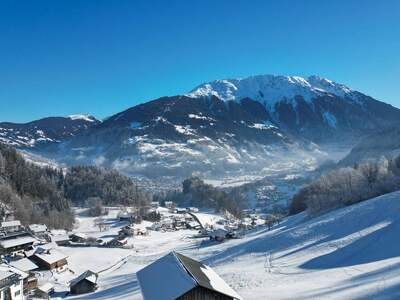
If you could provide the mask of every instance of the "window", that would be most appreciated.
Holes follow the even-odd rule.
[[[16,290],[15,293],[15,297],[19,296],[21,292],[20,290]]]

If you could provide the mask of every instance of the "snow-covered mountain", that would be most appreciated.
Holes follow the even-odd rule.
[[[334,138],[344,138],[353,139],[365,135],[366,131],[373,131],[379,128],[389,126],[394,123],[399,123],[399,110],[387,104],[378,101],[366,95],[356,91],[342,84],[316,76],[312,76],[305,78],[297,76],[285,76],[262,75],[239,79],[218,80],[198,86],[187,95],[194,98],[215,97],[226,102],[232,101],[239,102],[243,99],[249,98],[260,103],[266,108],[271,120],[281,128],[288,130],[292,133],[312,140],[316,142],[330,142]]]
[[[55,137],[44,131],[44,137],[40,136],[42,129],[29,124],[29,134],[37,134],[33,137],[16,133],[10,140],[10,129],[6,133],[3,124],[3,136],[18,146],[29,146],[35,153],[69,164],[92,164],[116,168],[128,174],[150,177],[169,176],[181,178],[193,175],[220,176],[252,172],[258,175],[267,173],[313,169],[320,159],[325,159],[326,155],[320,151],[319,145],[331,144],[335,145],[352,142],[372,132],[399,125],[400,110],[333,81],[315,76],[307,77],[262,75],[243,79],[219,80],[201,85],[187,94],[161,98],[135,106],[108,118],[101,123],[88,117],[70,116],[69,122],[84,122],[78,131],[70,131]],[[47,147],[36,147],[38,139],[48,139],[60,141],[60,143],[48,143]]]
[[[100,121],[89,115],[73,115],[65,117],[50,117],[22,124],[6,122],[0,123],[0,142],[21,148],[34,148],[54,143],[58,143],[63,141],[66,139],[79,134],[100,123]]]

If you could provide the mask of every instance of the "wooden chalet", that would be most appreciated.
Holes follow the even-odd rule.
[[[38,265],[40,269],[48,270],[52,270],[63,271],[67,269],[67,256],[56,250],[51,249],[47,249],[37,248],[36,250],[30,258],[30,259],[34,261],[36,265]]]
[[[142,292],[143,298],[147,300],[242,300],[242,298],[230,287],[209,267],[197,261],[176,252],[171,252],[138,272],[137,276]]]
[[[98,274],[89,270],[87,270],[76,278],[71,281],[70,284],[70,290],[71,294],[80,294],[92,292],[96,290],[97,288],[97,282]]]
[[[28,233],[24,231],[21,231],[17,232],[10,232],[0,235],[0,253],[4,255],[5,254],[10,254],[18,252],[27,250],[32,248],[32,246],[37,240]]]

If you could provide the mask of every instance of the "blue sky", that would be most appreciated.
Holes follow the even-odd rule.
[[[102,118],[142,102],[166,95],[181,94],[204,82],[216,79],[262,74],[305,75],[316,74],[343,83],[400,108],[400,0],[375,1],[367,0],[319,1],[306,0],[252,1],[183,1],[122,1],[73,1],[31,1],[3,0],[0,4],[0,121],[23,122],[51,115],[66,115],[76,113],[89,113]]]

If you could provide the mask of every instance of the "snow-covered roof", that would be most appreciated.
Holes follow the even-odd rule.
[[[231,288],[209,267],[192,259],[175,252],[171,252],[148,266],[137,272],[137,277],[139,281],[143,296],[147,300],[166,300],[175,299],[179,297],[198,286],[215,291],[233,298],[241,300],[242,298]]]
[[[16,220],[12,221],[7,221],[1,222],[1,227],[8,227],[21,226],[21,222],[19,220]]]
[[[84,279],[94,284],[96,284],[98,276],[98,274],[89,270],[88,270],[84,272],[77,277],[75,279],[71,280],[70,285],[71,286],[76,284]]]
[[[47,226],[44,224],[33,224],[29,225],[29,230],[35,233],[46,232],[47,230]]]
[[[45,251],[41,253],[37,252],[35,252],[35,256],[48,263],[48,264],[52,264],[56,262],[60,261],[67,258],[67,256],[60,252],[55,250],[48,250],[50,251]]]
[[[52,235],[51,237],[51,241],[54,242],[69,241],[70,239],[68,235],[66,234],[58,234],[56,235]]]
[[[17,237],[4,240],[1,240],[0,242],[0,246],[5,249],[14,247],[26,244],[32,243],[36,241],[37,240],[30,236],[24,236],[22,237]]]
[[[0,267],[0,280],[3,279],[7,278],[14,275],[19,275],[20,277],[20,279],[24,279],[30,276],[29,275],[29,274],[21,270],[9,265],[3,264],[1,264]]]
[[[54,288],[54,287],[51,283],[47,282],[46,283],[38,287],[38,289],[46,293],[47,293],[51,292]]]
[[[79,238],[86,239],[87,239],[87,235],[83,233],[77,232],[75,233],[73,233],[72,236],[75,236]]]
[[[22,271],[27,272],[37,269],[38,267],[36,264],[27,258],[23,258],[15,261],[11,261],[10,264],[12,266]]]

